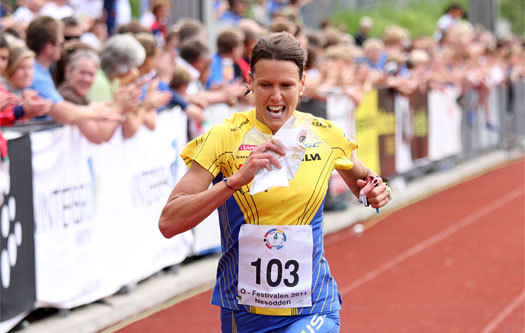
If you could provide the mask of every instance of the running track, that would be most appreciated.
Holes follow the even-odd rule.
[[[365,232],[357,237],[350,228],[325,237],[326,255],[343,297],[343,307],[341,311],[341,332],[525,332],[525,193],[525,160],[523,159],[489,172],[413,204],[365,223]],[[209,304],[211,289],[128,325],[118,331],[123,333],[146,332],[220,332],[219,309]]]

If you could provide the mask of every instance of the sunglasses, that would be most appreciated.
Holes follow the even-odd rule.
[[[81,36],[79,35],[73,35],[69,36],[64,36],[64,40],[66,41],[73,40],[79,40]]]

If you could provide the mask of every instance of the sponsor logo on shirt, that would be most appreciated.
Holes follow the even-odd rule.
[[[321,160],[321,156],[317,153],[313,154],[305,154],[302,160],[303,161],[319,161]]]
[[[238,150],[243,151],[251,151],[257,146],[255,145],[242,144],[240,145]]]

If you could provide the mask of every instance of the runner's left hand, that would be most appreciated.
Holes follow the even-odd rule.
[[[376,177],[371,181],[367,182],[361,179],[357,180],[357,184],[361,190],[360,191],[359,195],[365,195],[368,199],[368,203],[374,208],[380,208],[384,206],[388,203],[389,199],[389,195],[386,184],[382,181],[381,177]]]

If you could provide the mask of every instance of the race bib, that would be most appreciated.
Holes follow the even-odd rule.
[[[307,307],[312,305],[311,297],[313,244],[312,227],[308,225],[295,226],[276,226],[243,224],[239,233],[239,266],[238,289],[238,300],[239,304],[268,308],[284,308]]]

